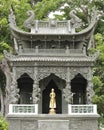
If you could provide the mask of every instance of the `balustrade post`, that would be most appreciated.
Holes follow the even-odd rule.
[[[93,106],[94,112],[94,114],[97,114],[97,105],[95,105]]]
[[[65,51],[66,55],[69,55],[70,53],[70,51],[69,46],[66,46],[66,50]]]
[[[38,30],[38,20],[35,20],[35,31],[37,34]]]
[[[21,43],[19,46],[19,52],[20,54],[23,53],[23,49]]]
[[[13,105],[11,104],[9,104],[9,114],[12,114],[13,112]]]
[[[68,104],[68,114],[71,114],[72,113],[72,109],[71,104]]]
[[[69,19],[67,23],[68,25],[68,30],[70,34],[71,32],[71,23]]]
[[[83,46],[83,54],[86,55],[86,48],[87,47]]]
[[[35,53],[38,54],[39,50],[37,45],[35,48]]]

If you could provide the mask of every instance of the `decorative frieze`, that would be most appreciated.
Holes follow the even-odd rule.
[[[51,74],[53,73],[58,76],[58,77],[63,79],[66,80],[66,75],[67,69],[63,67],[39,67],[38,70],[39,80],[40,80],[47,77]]]
[[[19,92],[19,88],[17,86],[17,82],[16,81],[12,81],[12,83],[10,87],[11,88],[10,99],[10,103],[13,104],[17,104],[20,97]]]
[[[85,79],[87,79],[87,75],[89,70],[88,69],[87,67],[71,67],[70,69],[71,77],[71,81],[77,74],[81,74]]]
[[[19,77],[25,73],[27,73],[33,80],[33,75],[34,69],[31,67],[16,67],[16,79],[21,78]]]

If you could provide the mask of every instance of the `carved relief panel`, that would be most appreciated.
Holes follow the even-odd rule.
[[[71,67],[70,69],[71,77],[70,75],[71,80],[78,74],[80,73],[86,80],[87,78],[87,77],[89,70],[87,67]]]
[[[25,73],[26,73],[33,79],[34,68],[32,67],[17,67],[16,70],[16,79],[20,78],[20,76],[24,74]]]
[[[66,80],[66,76],[67,70],[65,67],[39,67],[38,70],[39,80],[40,80],[48,76],[53,73],[60,78],[64,79],[65,80]]]
[[[28,121],[23,121],[21,122],[22,126],[22,128],[20,129],[25,130],[37,130],[38,128],[38,126],[37,121],[33,122],[35,121],[30,121],[26,120]]]

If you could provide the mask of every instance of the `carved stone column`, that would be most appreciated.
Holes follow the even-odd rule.
[[[92,104],[92,99],[95,93],[94,93],[92,80],[88,80],[88,85],[86,91],[87,91],[86,95],[87,93],[86,97],[87,95],[87,104]]]
[[[13,67],[13,72],[11,74],[12,78],[12,82],[10,87],[11,91],[10,98],[10,103],[13,104],[17,104],[20,97],[19,92],[19,90],[16,79],[16,69],[17,68]]]
[[[33,91],[32,96],[34,105],[35,104],[37,104],[40,99],[40,91],[38,77],[38,68],[36,67],[34,67],[34,78]]]
[[[69,66],[67,69],[67,73],[66,86],[64,90],[63,88],[63,95],[67,103],[68,102],[69,105],[70,103],[71,105],[72,101],[73,96],[72,98],[71,86],[70,79],[71,81],[70,74],[71,76]]]
[[[92,80],[92,72],[91,68],[89,68],[89,72],[87,76],[87,83],[88,81],[86,91],[87,104],[92,104],[92,99],[94,95],[93,85]]]

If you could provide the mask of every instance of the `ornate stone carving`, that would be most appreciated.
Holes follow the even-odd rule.
[[[32,68],[28,67],[17,67],[16,70],[16,74],[17,78],[16,76],[17,80],[22,74],[27,73],[33,80],[33,68],[31,67]]]
[[[63,67],[39,67],[38,73],[39,77],[39,81],[40,80],[46,77],[47,77],[51,74],[53,73],[59,77],[65,80],[66,80],[66,75],[67,69]]]
[[[57,21],[52,19],[51,18],[49,22],[51,27],[56,27],[57,25]]]
[[[5,58],[9,59],[8,60],[15,57],[14,54],[13,56],[11,52],[7,52],[6,50],[3,51]]]
[[[26,20],[25,21],[23,24],[24,27],[31,29],[32,27],[32,25],[33,27],[35,22],[34,19],[34,12],[32,10],[28,10],[30,11],[27,11],[27,16],[30,17]]]
[[[92,99],[95,93],[94,94],[93,87],[93,83],[90,81],[88,81],[87,92],[87,96],[86,94],[87,98],[87,104],[92,104]]]
[[[10,12],[8,19],[8,20],[11,24],[16,25],[15,16],[13,11],[11,7]]]
[[[92,99],[94,95],[93,85],[92,80],[92,71],[90,67],[88,68],[87,79],[87,89],[86,87],[87,94],[86,92],[87,102],[88,104],[92,104]]]
[[[19,93],[19,89],[17,87],[17,82],[16,81],[12,81],[11,87],[9,88],[11,88],[11,92],[10,99],[11,104],[15,104],[18,103],[19,97],[20,97]]]
[[[85,79],[87,79],[87,75],[89,70],[87,67],[81,68],[83,67],[72,67],[70,68],[71,78],[70,76],[71,80],[76,76],[76,75],[80,73]]]
[[[72,103],[73,93],[71,91],[71,86],[70,81],[71,83],[70,79],[71,81],[70,77],[71,78],[70,68],[68,67],[67,66],[67,70],[66,77],[67,75],[66,80],[66,86],[64,90],[63,88],[63,96],[65,99],[67,103],[68,101],[68,104],[71,104]]]
[[[33,102],[34,104],[38,103],[38,102],[40,99],[40,91],[38,78],[39,74],[38,76],[38,68],[36,67],[34,67],[34,71],[33,78],[34,79],[33,90],[32,94]],[[35,65],[37,65],[36,62]]]
[[[74,28],[79,28],[82,24],[82,20],[78,17],[76,15],[76,11],[74,10],[73,9],[70,13],[71,20],[70,21],[73,29]]]
[[[39,84],[33,84],[33,91],[32,95],[33,101],[34,104],[38,103],[39,99],[40,101],[40,95],[41,97],[40,92]]]
[[[67,102],[69,103],[67,104],[71,104],[72,102],[73,97],[73,93],[71,91],[71,87],[70,82],[68,82],[66,83],[66,87],[67,88],[63,89],[63,95],[66,101]]]

